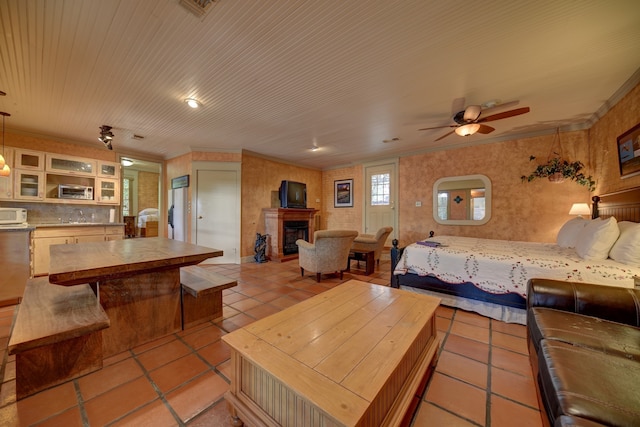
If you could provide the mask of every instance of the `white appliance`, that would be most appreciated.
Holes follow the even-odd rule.
[[[172,188],[168,193],[168,203],[169,207],[168,218],[168,237],[172,239],[183,241],[187,241],[187,219],[190,211],[189,207],[188,194],[189,176],[187,176],[172,179]]]
[[[27,210],[23,208],[0,208],[0,225],[5,226],[10,226],[27,225]]]

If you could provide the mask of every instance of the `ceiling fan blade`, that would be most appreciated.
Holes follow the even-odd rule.
[[[418,129],[419,131],[428,130],[440,129],[450,127],[457,127],[457,125],[442,125],[444,126],[439,126],[426,128]]]
[[[499,120],[519,115],[527,113],[531,110],[528,106],[520,108],[499,113],[482,118],[482,117],[475,123],[481,123],[491,121]]]
[[[495,129],[495,128],[482,124],[480,124],[480,127],[477,133],[486,134],[488,134],[494,131]]]
[[[454,130],[452,130],[446,134],[440,137],[433,142],[436,142],[443,139],[447,137],[455,132],[455,128]],[[456,125],[455,127],[457,127]]]
[[[465,98],[463,97],[459,97],[461,98],[457,98],[452,101],[451,112],[451,116],[453,116],[459,112],[464,110],[465,108]]]

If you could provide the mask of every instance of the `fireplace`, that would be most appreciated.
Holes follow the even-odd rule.
[[[278,208],[264,208],[265,231],[268,236],[268,257],[274,261],[286,261],[298,258],[298,248],[295,242],[299,239],[303,239],[313,243],[313,234],[315,230],[315,215],[318,211],[314,209]]]
[[[298,248],[296,241],[299,239],[308,240],[308,229],[309,231],[308,221],[283,221],[283,228],[284,233],[283,242],[283,254],[286,255],[294,254],[298,253]]]

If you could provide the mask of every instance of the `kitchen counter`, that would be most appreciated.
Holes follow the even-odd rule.
[[[126,224],[119,222],[110,223],[108,222],[63,222],[65,223],[57,222],[45,222],[41,223],[32,223],[28,224],[32,227],[37,228],[67,227],[72,227],[85,226],[89,227],[94,226],[123,226]]]

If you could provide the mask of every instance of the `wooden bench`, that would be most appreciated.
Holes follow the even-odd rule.
[[[18,307],[18,312],[8,345],[9,353],[16,355],[16,396],[19,400],[43,390],[102,368],[103,359],[102,346],[102,330],[110,326],[109,320],[92,289],[88,284],[67,287],[50,284],[47,276],[27,280],[23,300]]]
[[[182,318],[182,326],[183,330],[192,326],[212,320],[217,320],[221,318],[223,314],[222,307],[222,290],[236,286],[238,282],[225,276],[195,265],[180,268],[180,279],[182,290],[181,296]]]

